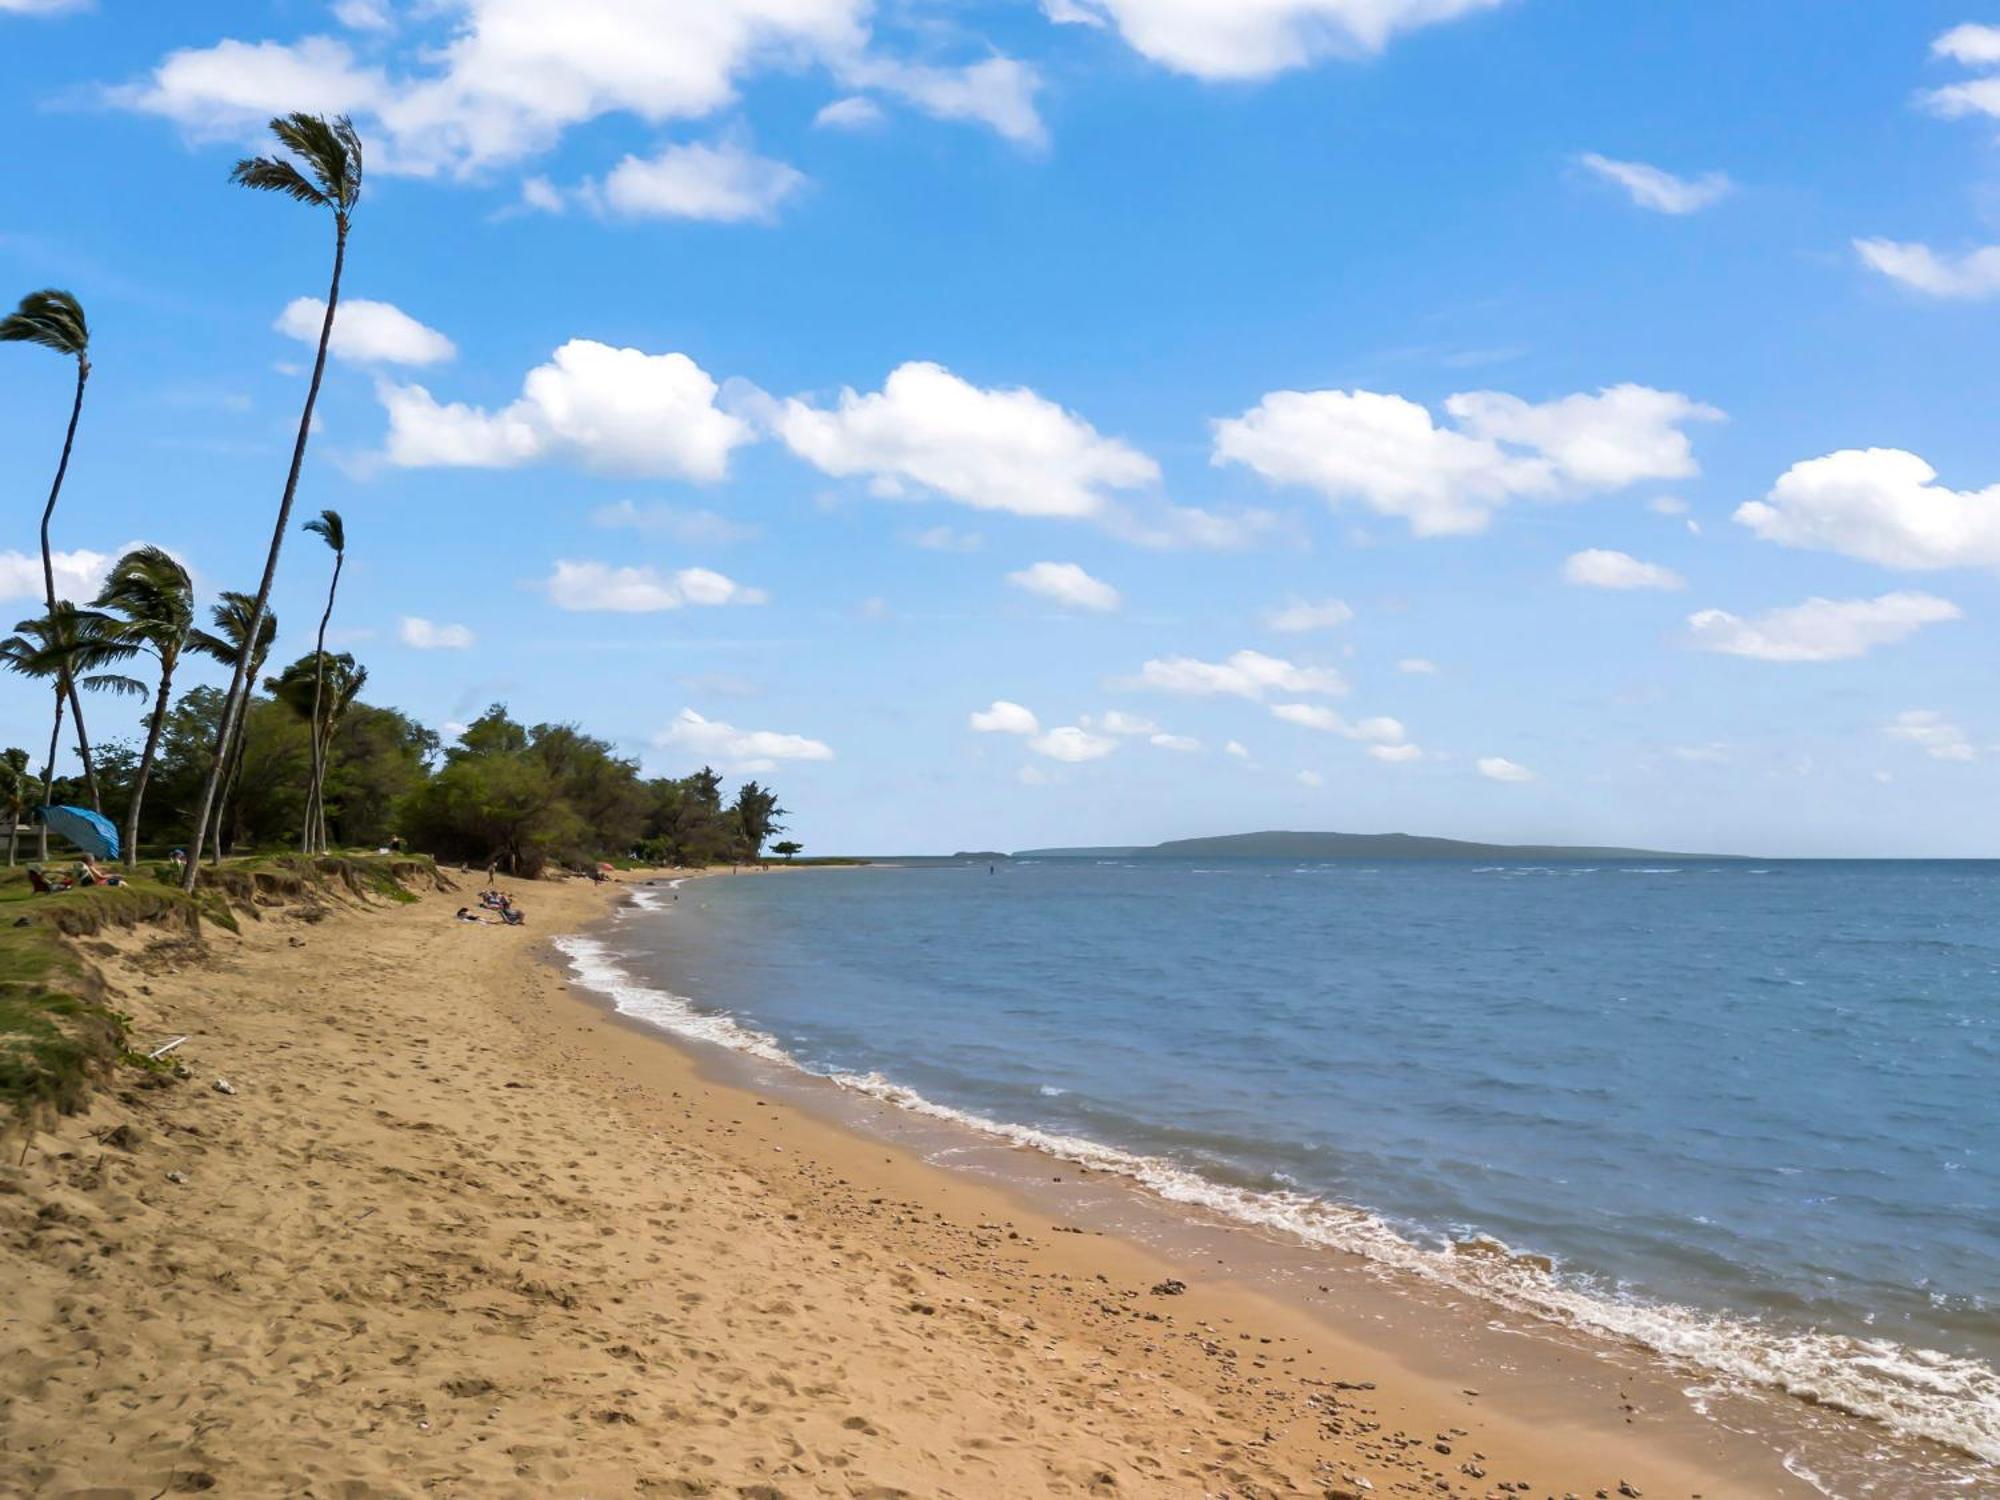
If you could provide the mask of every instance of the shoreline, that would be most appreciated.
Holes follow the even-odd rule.
[[[654,1021],[623,1011],[590,969],[616,959],[565,950],[566,967],[585,1002],[637,1034],[690,1054],[702,1075],[718,1085],[789,1103],[833,1129],[899,1145],[939,1170],[991,1184],[1020,1210],[1056,1216],[1147,1247],[1168,1265],[1273,1298],[1292,1316],[1433,1384],[1429,1400],[1455,1395],[1473,1378],[1506,1414],[1529,1424],[1576,1427],[1620,1448],[1649,1443],[1726,1475],[1724,1494],[1747,1482],[1762,1494],[1930,1495],[1947,1488],[1969,1495],[2000,1494],[2000,1476],[1956,1446],[1891,1431],[1834,1400],[1794,1394],[1751,1365],[1718,1367],[1673,1351],[1674,1325],[1650,1334],[1559,1316],[1537,1269],[1524,1268],[1528,1299],[1511,1298],[1514,1277],[1453,1276],[1447,1254],[1415,1252],[1445,1262],[1446,1272],[1314,1236],[1312,1226],[1245,1214],[1235,1189],[1203,1182],[1193,1192],[1178,1170],[1163,1184],[1124,1151],[964,1115],[883,1079],[852,1080],[807,1071],[777,1042],[728,1018]],[[620,970],[612,988],[648,987],[654,982]],[[1474,1252],[1490,1244],[1508,1272],[1514,1259],[1498,1242],[1473,1240]],[[591,943],[618,930],[609,920],[583,935]],[[1363,1210],[1317,1205],[1360,1220],[1373,1220]],[[1640,1328],[1660,1322],[1638,1305]]]
[[[693,1050],[583,994],[547,961],[553,938],[611,918],[627,880],[521,886],[527,929],[452,923],[462,892],[318,920],[276,911],[202,955],[145,931],[89,947],[141,1034],[190,1032],[188,1082],[156,1088],[122,1074],[89,1113],[29,1135],[18,1162],[0,1163],[0,1264],[16,1294],[0,1317],[0,1419],[21,1493],[146,1496],[217,1486],[223,1493],[543,1495],[1555,1495],[1811,1495],[1806,1482],[1685,1453],[1651,1410],[1515,1414],[1491,1380],[1468,1394],[1460,1351],[1427,1344],[1403,1361],[1255,1288],[1071,1221],[1075,1216],[820,1118],[788,1099],[713,1078]]]

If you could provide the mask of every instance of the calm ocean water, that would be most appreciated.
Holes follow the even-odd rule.
[[[2000,863],[1820,863],[1507,866],[1043,861],[998,867],[885,869],[693,883],[599,938],[566,940],[579,975],[652,1021],[1132,1175],[1171,1197],[1291,1230],[1572,1325],[1632,1338],[1722,1375],[1792,1390],[2000,1461]],[[1555,1262],[1555,1275],[1448,1248],[1477,1235]]]

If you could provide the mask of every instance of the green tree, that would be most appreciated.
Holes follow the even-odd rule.
[[[536,878],[561,852],[582,840],[587,830],[563,798],[559,784],[542,762],[525,752],[506,752],[484,755],[463,755],[449,762],[406,801],[401,822],[412,843],[445,858],[470,863],[495,863],[519,877]]]
[[[761,860],[763,846],[772,834],[781,831],[784,826],[777,820],[786,815],[786,810],[779,806],[775,794],[755,781],[746,781],[738,790],[737,796],[729,809],[729,818],[738,848],[749,861]]]
[[[790,840],[778,841],[772,845],[773,852],[784,858],[788,863],[792,862],[796,855],[802,852],[804,846],[795,841]]]
[[[261,672],[278,631],[276,615],[257,610],[251,597],[238,591],[226,591],[210,609],[215,631],[196,629],[190,633],[189,646],[232,670],[233,682],[230,694],[225,696],[217,719],[214,766],[207,775],[212,782],[220,771],[222,784],[220,802],[214,802],[215,787],[204,786],[203,802],[213,802],[214,860],[221,861],[223,811],[240,772],[243,743],[241,710],[232,709],[237,691],[247,694]],[[190,849],[189,866],[199,863],[200,848]],[[207,826],[207,818],[198,818],[197,822]]]
[[[308,721],[313,727],[322,725],[321,703],[323,692],[323,673],[319,668],[325,663],[325,639],[344,563],[345,549],[344,523],[338,512],[323,508],[318,518],[306,523],[304,529],[309,533],[319,536],[334,553],[334,563],[325,606],[319,625],[314,651],[315,671],[313,700]],[[305,828],[302,832],[301,849],[302,853],[325,852],[326,846],[323,806],[327,739],[315,728],[311,744],[311,787]]]
[[[10,747],[0,752],[0,814],[8,818],[7,864],[10,869],[17,864],[19,829],[36,786],[30,767],[30,756],[26,750]]]
[[[0,342],[30,343],[74,359],[76,366],[75,394],[57,469],[41,517],[40,542],[47,613],[53,618],[57,607],[50,535],[51,522],[69,466],[90,371],[88,322],[79,301],[67,291],[47,289],[24,296],[16,311],[0,320]],[[74,683],[66,680],[58,684],[58,694],[66,701],[76,722],[80,752],[94,810],[102,810],[81,707]]]
[[[513,753],[525,750],[529,743],[529,734],[526,728],[509,717],[506,705],[496,703],[466,727],[459,737],[458,744],[446,753],[453,759],[463,756]]]
[[[162,549],[146,545],[125,554],[114,566],[95,602],[96,607],[116,612],[118,635],[154,657],[159,667],[158,687],[128,799],[123,832],[126,867],[136,866],[142,806],[168,712],[173,678],[195,624],[194,588],[185,567]]]
[[[374,847],[383,844],[396,829],[395,810],[423,784],[438,750],[438,735],[396,710],[357,703],[337,724],[322,760],[326,780],[320,809],[331,839],[346,847]]]
[[[269,126],[281,145],[306,166],[304,172],[292,161],[278,156],[241,159],[230,174],[232,182],[255,190],[278,192],[312,207],[331,211],[335,232],[333,268],[315,360],[263,574],[250,613],[246,638],[256,638],[263,622],[296,495],[337,311],[351,217],[360,195],[363,172],[362,146],[350,120],[295,113],[272,120]],[[198,850],[223,783],[225,755],[235,721],[249,695],[249,662],[243,658],[236,663],[218,734],[216,755],[194,817],[194,848]],[[190,858],[184,880],[185,889],[193,890],[198,860]]]
[[[15,634],[0,642],[0,665],[33,679],[53,681],[55,688],[55,713],[45,770],[40,781],[44,803],[52,789],[65,697],[75,688],[144,696],[145,685],[130,677],[101,670],[136,655],[138,647],[120,638],[113,617],[98,611],[81,609],[67,601],[60,601],[48,615],[16,623]],[[47,858],[47,829],[43,824],[39,840],[40,857]]]

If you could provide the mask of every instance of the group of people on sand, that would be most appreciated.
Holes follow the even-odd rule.
[[[52,874],[42,867],[32,865],[28,869],[28,878],[32,889],[44,894],[90,886],[121,886],[125,877],[105,870],[87,854],[77,862],[72,875]]]
[[[479,904],[482,909],[497,912],[499,923],[511,926],[525,925],[525,915],[509,896],[493,887],[480,892]],[[456,920],[464,922],[483,923],[488,920],[467,907],[460,907],[456,914]]]

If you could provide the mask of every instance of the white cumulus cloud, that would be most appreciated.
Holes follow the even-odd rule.
[[[1158,748],[1180,753],[1195,753],[1201,750],[1201,742],[1196,738],[1164,732],[1149,735],[1149,743]]]
[[[704,759],[720,762],[725,769],[741,772],[765,771],[782,761],[828,761],[834,759],[834,752],[826,743],[797,734],[763,730],[744,730],[720,721],[708,719],[691,709],[683,709],[670,726],[654,738],[654,746],[688,751]]]
[[[644,613],[678,609],[687,606],[757,605],[767,601],[765,591],[740,585],[722,574],[696,566],[666,573],[649,566],[614,566],[600,562],[558,560],[545,588],[552,602],[564,610],[581,612]]]
[[[134,541],[111,553],[84,548],[50,553],[57,599],[81,604],[93,599],[101,588],[111,568],[120,556],[144,544]],[[33,601],[40,606],[45,599],[45,585],[40,555],[11,549],[0,552],[0,602]]]
[[[586,197],[609,213],[624,218],[674,218],[716,222],[773,222],[780,207],[807,182],[803,173],[782,162],[758,155],[740,142],[672,144],[649,157],[628,155],[621,159],[600,185],[586,189]]]
[[[982,389],[934,363],[912,361],[891,372],[881,391],[864,395],[846,388],[830,410],[796,399],[785,401],[774,415],[775,431],[795,454],[836,478],[866,475],[877,493],[892,498],[925,491],[975,508],[1046,517],[1092,517],[1108,508],[1108,492],[1151,485],[1160,475],[1155,461],[1118,440],[1103,437],[1087,422],[1029,389]]]
[[[1952,602],[1921,593],[1898,592],[1871,599],[1836,600],[1817,597],[1749,620],[1719,609],[1704,610],[1689,617],[1691,643],[1701,649],[1765,661],[1793,663],[1836,661],[1862,656],[1875,647],[1900,642],[1926,626],[1961,619],[1962,611]]]
[[[1908,710],[1897,715],[1894,721],[1883,729],[1889,738],[1914,746],[1933,758],[1953,762],[1967,762],[1977,758],[1977,751],[1964,730],[1941,712],[1933,710]]]
[[[1643,162],[1614,159],[1588,152],[1579,159],[1592,173],[1621,187],[1636,205],[1657,212],[1672,215],[1688,215],[1721,201],[1735,186],[1724,172],[1709,172],[1695,178],[1685,178]]]
[[[816,128],[852,130],[866,128],[882,123],[885,117],[881,107],[867,96],[847,96],[828,103],[816,113],[813,123]]]
[[[972,730],[983,733],[998,733],[1028,736],[1040,733],[1040,725],[1036,715],[1022,705],[1006,700],[995,700],[987,710],[972,712],[967,722]]]
[[[2000,484],[1969,492],[1936,484],[1937,474],[1922,458],[1900,449],[1845,450],[1793,465],[1763,500],[1746,502],[1733,517],[1762,538],[1790,546],[1831,551],[1893,568],[1919,570],[1953,567],[2000,567]]]
[[[1408,657],[1397,660],[1396,671],[1408,675],[1436,675],[1439,669],[1435,663],[1426,658],[1416,657]]]
[[[1917,292],[1941,299],[1980,300],[2000,293],[2000,246],[1979,247],[1954,255],[1939,252],[1924,244],[1875,238],[1855,239],[1855,249],[1868,268]]]
[[[1477,771],[1486,778],[1507,783],[1524,783],[1535,779],[1535,772],[1507,758],[1494,756],[1479,758],[1476,763]]]
[[[1342,600],[1329,599],[1316,602],[1295,601],[1266,611],[1264,619],[1268,628],[1281,633],[1303,633],[1335,628],[1354,620],[1354,610]]]
[[[1588,549],[1572,554],[1566,559],[1563,570],[1564,580],[1573,585],[1613,590],[1679,590],[1686,588],[1686,579],[1672,568],[1642,561],[1620,551],[1605,549]]]
[[[747,423],[716,405],[717,383],[684,353],[655,354],[574,338],[524,378],[521,397],[495,412],[462,403],[438,403],[422,385],[380,382],[377,393],[389,416],[386,458],[396,466],[502,468],[542,461],[563,461],[589,470],[622,475],[714,481],[726,475],[731,452],[755,436]]]
[[[399,622],[399,637],[404,644],[417,649],[465,649],[474,645],[476,638],[472,630],[461,624],[439,624],[423,617],[403,616]]]
[[[1188,696],[1237,696],[1260,701],[1272,692],[1314,695],[1342,695],[1349,689],[1344,677],[1335,669],[1304,666],[1251,650],[1243,650],[1218,663],[1187,657],[1156,658],[1146,661],[1128,686]]]
[[[378,62],[363,61],[345,41],[317,35],[289,44],[232,40],[171,53],[140,83],[115,91],[114,102],[174,121],[193,135],[240,136],[283,108],[353,113],[360,119],[381,171],[471,176],[548,151],[572,129],[607,116],[624,115],[650,125],[711,117],[737,103],[742,83],[760,72],[817,64],[843,86],[891,93],[933,117],[977,121],[1015,140],[1038,141],[1043,130],[1032,103],[1039,77],[1026,65],[996,54],[959,68],[904,62],[878,50],[868,29],[871,0],[615,0],[445,0],[431,8],[449,18],[453,33],[442,47],[416,37]]]
[[[1503,0],[1042,0],[1045,15],[1060,23],[1112,26],[1138,53],[1170,69],[1204,79],[1258,79],[1303,66],[1325,56],[1364,56],[1379,53],[1400,33],[1493,8]]]
[[[1308,486],[1332,502],[1357,500],[1379,513],[1405,519],[1418,537],[1484,531],[1495,510],[1518,498],[1558,499],[1617,489],[1645,480],[1688,477],[1698,472],[1685,424],[1719,418],[1722,414],[1681,394],[1628,384],[1536,404],[1490,390],[1453,395],[1443,405],[1456,425],[1439,425],[1427,408],[1400,396],[1364,391],[1273,392],[1244,415],[1215,423],[1214,462],[1244,464],[1274,483]]]
[[[1116,588],[1092,576],[1077,564],[1043,561],[1006,575],[1006,581],[1012,586],[1070,608],[1098,612],[1113,612],[1121,607],[1122,597]]]
[[[451,360],[457,352],[452,340],[386,302],[349,298],[340,302],[328,348],[331,356],[353,362],[424,366]],[[323,299],[304,297],[289,302],[273,326],[279,333],[316,347],[327,310]]]
[[[1093,733],[1079,726],[1061,726],[1028,740],[1030,749],[1048,758],[1069,763],[1087,762],[1107,756],[1117,749],[1118,740]]]
[[[1290,703],[1273,705],[1270,710],[1274,717],[1293,724],[1363,742],[1393,746],[1407,743],[1407,728],[1398,720],[1384,715],[1352,722],[1333,710],[1321,705]]]

